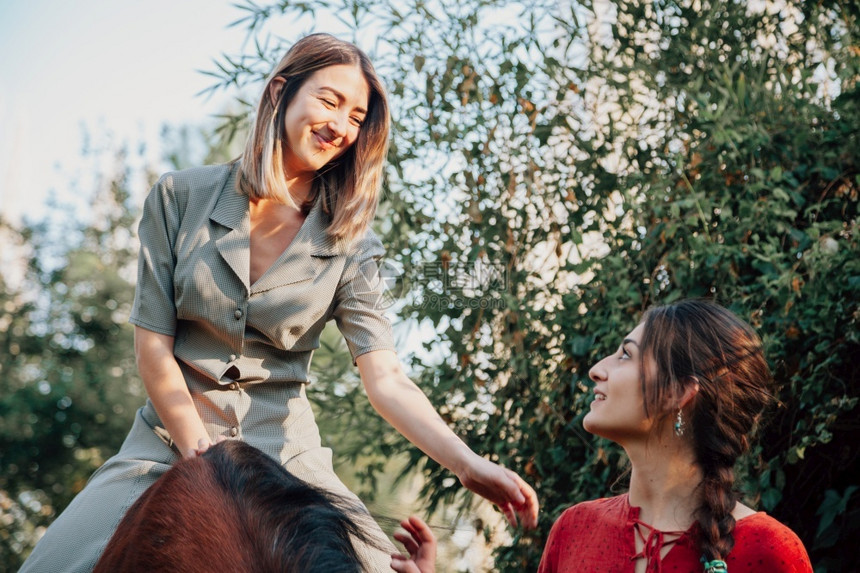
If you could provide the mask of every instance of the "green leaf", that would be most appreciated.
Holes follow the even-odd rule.
[[[829,489],[824,492],[824,499],[815,514],[821,516],[816,533],[816,537],[820,537],[833,523],[836,517],[843,514],[847,511],[848,501],[859,488],[853,485],[847,487],[842,496],[834,490]]]

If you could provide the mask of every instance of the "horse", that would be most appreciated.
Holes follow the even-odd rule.
[[[281,573],[285,571],[339,573],[359,573],[364,569],[353,544],[358,541],[375,547],[374,541],[361,530],[360,523],[366,511],[356,503],[307,483],[294,476],[274,460],[253,446],[239,440],[227,440],[214,445],[198,457],[180,460],[141,495],[125,514],[95,567],[94,573],[111,573],[127,571],[170,571],[186,573],[225,572]]]

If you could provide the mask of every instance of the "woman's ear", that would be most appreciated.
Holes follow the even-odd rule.
[[[700,388],[698,379],[695,377],[690,377],[684,387],[682,394],[681,394],[679,407],[684,408],[692,401],[699,391]]]
[[[285,78],[278,76],[273,79],[269,84],[267,91],[270,102],[273,107],[277,107],[277,106],[281,93],[286,82]]]

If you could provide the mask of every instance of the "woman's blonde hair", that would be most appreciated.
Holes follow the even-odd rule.
[[[383,87],[367,55],[356,46],[327,34],[312,34],[301,39],[287,52],[266,82],[258,107],[256,120],[243,154],[237,184],[238,190],[252,198],[271,199],[290,205],[296,205],[288,190],[284,170],[284,148],[287,144],[284,124],[274,118],[284,117],[286,109],[306,80],[318,70],[335,65],[353,65],[360,68],[369,88],[368,110],[355,142],[341,156],[327,164],[317,172],[308,200],[301,207],[306,213],[319,197],[322,201],[322,209],[331,219],[327,232],[336,238],[351,241],[364,234],[374,216],[382,182],[384,161],[387,153],[390,122],[387,98]],[[277,101],[272,101],[269,88],[275,78],[283,78],[285,82]]]

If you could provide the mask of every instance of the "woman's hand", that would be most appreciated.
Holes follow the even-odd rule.
[[[207,451],[213,445],[218,444],[228,439],[227,437],[222,435],[218,435],[215,440],[214,444],[210,440],[203,438],[200,439],[196,448],[183,455],[184,458],[193,458],[201,455]]]
[[[455,472],[464,486],[499,506],[512,526],[516,528],[517,518],[525,528],[534,528],[537,524],[538,503],[535,491],[515,473],[486,460],[477,455],[451,431],[421,391],[405,374],[395,353],[387,350],[378,350],[357,356],[356,362],[369,399],[374,408],[406,438],[443,466]]]
[[[411,516],[408,520],[404,520],[401,525],[408,534],[398,532],[394,533],[395,539],[404,545],[410,557],[400,554],[392,554],[391,569],[403,573],[435,573],[436,548],[437,544],[435,537],[427,524],[417,516]]]
[[[475,455],[466,466],[458,475],[463,486],[487,499],[499,507],[512,527],[517,527],[517,521],[526,529],[536,528],[539,505],[535,491],[516,473]]]

